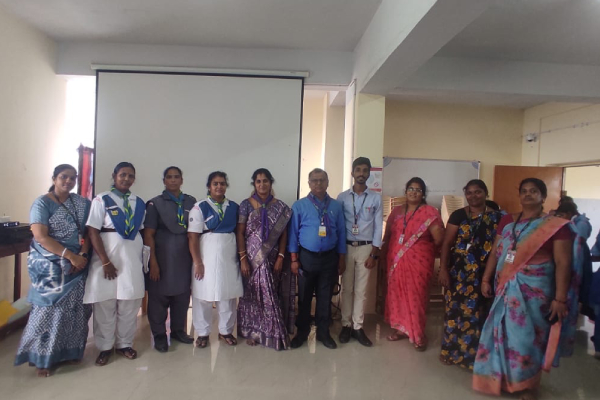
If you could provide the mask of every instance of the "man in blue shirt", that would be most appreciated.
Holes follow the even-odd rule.
[[[334,349],[338,346],[329,333],[329,328],[331,321],[331,300],[333,286],[344,270],[346,249],[345,222],[341,204],[327,195],[328,177],[325,171],[317,168],[309,173],[309,186],[311,190],[308,196],[295,202],[292,207],[293,213],[289,228],[288,249],[291,254],[291,268],[293,273],[298,275],[299,311],[296,324],[298,331],[291,343],[291,348],[298,348],[306,341],[310,331],[310,317],[313,292],[316,296],[316,311],[315,322],[317,329],[317,339],[330,349]]]
[[[359,157],[352,163],[352,175],[354,182],[352,188],[340,194],[337,199],[343,206],[345,218],[347,252],[346,261],[346,268],[342,278],[341,310],[342,314],[342,330],[339,336],[340,343],[348,343],[351,337],[357,339],[360,344],[369,347],[373,345],[363,330],[365,300],[370,271],[375,267],[382,241],[383,212],[381,195],[367,188],[366,183],[370,175],[371,163],[369,159],[364,157]]]

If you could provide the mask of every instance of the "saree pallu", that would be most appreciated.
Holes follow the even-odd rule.
[[[245,235],[247,255],[251,269],[250,278],[243,278],[244,284],[244,295],[239,299],[238,312],[238,334],[242,337],[252,339],[261,345],[279,350],[283,350],[289,347],[289,339],[288,332],[292,331],[294,323],[294,314],[293,310],[295,293],[295,278],[289,269],[289,262],[280,273],[275,273],[273,269],[279,253],[279,240],[286,228],[291,216],[291,209],[284,203],[278,200],[266,206],[269,227],[267,241],[262,240],[262,231],[261,209],[254,209],[247,199],[240,206],[240,212],[239,223],[246,223]]]
[[[461,212],[464,216],[464,220],[459,224],[457,237],[452,250],[452,260],[449,268],[450,286],[445,293],[445,312],[444,329],[441,342],[441,356],[446,362],[464,367],[472,370],[482,328],[492,302],[481,295],[481,278],[496,235],[496,229],[502,215],[497,211],[483,213],[477,225],[472,224],[463,209],[456,212]]]
[[[413,214],[406,215],[407,223],[402,243],[398,243],[404,229],[404,208],[395,215],[390,215],[391,231],[387,260],[388,270],[388,283],[385,313],[385,319],[391,327],[408,336],[410,342],[422,346],[425,342],[426,309],[429,296],[429,286],[433,272],[433,268],[435,256],[435,248],[427,229],[433,224],[440,223],[439,212],[431,206],[423,205]]]
[[[514,392],[537,388],[540,382],[542,369],[548,370],[556,354],[561,328],[560,322],[551,326],[547,318],[554,295],[555,267],[551,254],[539,250],[568,221],[554,217],[546,217],[531,221],[523,221],[516,225],[516,233],[522,231],[513,264],[505,262],[506,256],[513,243],[512,230],[514,223],[509,224],[504,228],[498,251],[499,255],[496,273],[496,296],[482,332],[474,367],[473,388],[484,393],[499,395],[501,391]],[[569,307],[569,314],[577,312]],[[563,325],[569,326],[566,320]],[[564,335],[563,339],[570,341]]]

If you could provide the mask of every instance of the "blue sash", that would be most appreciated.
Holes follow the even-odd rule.
[[[209,231],[216,233],[233,233],[237,225],[238,211],[239,207],[238,204],[230,200],[223,219],[219,222],[219,215],[211,206],[207,201],[201,202],[199,205],[203,215],[205,223]]]
[[[134,226],[133,230],[127,236],[125,233],[126,228],[125,219],[125,213],[119,208],[111,197],[108,194],[103,196],[105,204],[106,211],[110,217],[117,233],[126,240],[134,240],[138,232],[143,220],[145,211],[145,202],[138,197],[136,197],[136,207],[133,220]]]

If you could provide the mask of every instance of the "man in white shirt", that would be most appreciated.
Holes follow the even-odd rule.
[[[342,276],[341,308],[342,316],[342,330],[339,336],[340,343],[348,343],[351,337],[357,339],[360,344],[369,347],[373,345],[365,333],[363,327],[366,293],[370,272],[376,265],[382,241],[382,230],[383,220],[381,195],[367,188],[366,182],[370,176],[371,162],[367,157],[360,157],[353,161],[352,174],[354,181],[352,188],[340,194],[337,199],[343,206],[345,219],[347,252],[346,261],[346,268]]]

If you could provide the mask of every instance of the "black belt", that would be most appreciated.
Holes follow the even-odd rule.
[[[316,257],[324,257],[330,255],[331,253],[336,252],[336,251],[335,247],[334,249],[318,252],[314,252],[306,249],[307,248],[300,247],[300,250],[301,252],[305,252]]]
[[[105,227],[101,228],[101,232],[118,232],[114,229],[108,228],[103,228]]]
[[[346,244],[354,247],[373,244],[372,243],[372,241],[348,241],[347,239]]]

